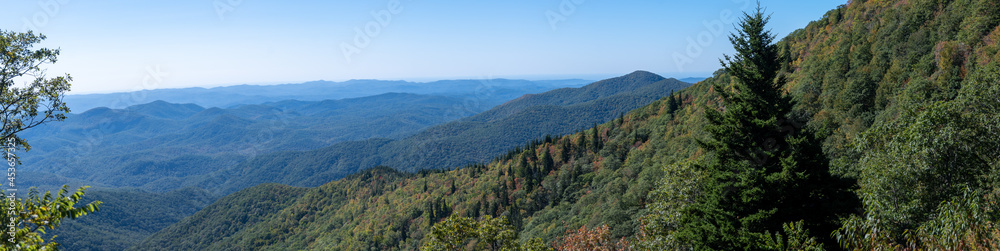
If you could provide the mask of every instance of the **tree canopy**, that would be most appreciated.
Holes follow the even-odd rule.
[[[34,45],[44,40],[45,36],[31,32],[23,33],[0,30],[0,61],[3,65],[0,71],[0,114],[3,125],[0,138],[14,138],[24,149],[31,149],[26,141],[18,137],[17,133],[53,120],[63,120],[70,110],[62,100],[64,95],[70,88],[71,77],[67,74],[63,76],[47,78],[42,65],[56,62],[60,50],[47,48],[33,49]],[[26,84],[19,85],[15,82],[22,76],[30,77]]]

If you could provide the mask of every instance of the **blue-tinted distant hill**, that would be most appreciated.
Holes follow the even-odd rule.
[[[257,104],[287,100],[316,101],[362,97],[394,92],[401,93],[454,96],[481,100],[487,108],[497,105],[487,101],[498,100],[506,101],[530,93],[538,93],[562,87],[577,87],[585,85],[593,81],[577,79],[536,81],[503,79],[485,79],[481,80],[445,80],[423,83],[403,81],[373,80],[351,80],[342,82],[316,81],[294,84],[266,85],[243,85],[209,88],[195,88],[161,89],[119,93],[101,94],[67,95],[66,102],[74,113],[81,113],[96,107],[123,108],[158,100],[174,103],[190,103],[205,107],[213,107],[228,108],[245,104]]]
[[[177,188],[179,183],[209,189],[221,181],[204,179],[210,174],[221,172],[246,159],[261,154],[279,151],[301,151],[315,149],[340,142],[377,138],[400,139],[427,127],[472,115],[526,94],[585,84],[586,80],[557,80],[539,81],[490,79],[486,80],[445,80],[426,83],[374,80],[354,80],[343,82],[316,81],[307,83],[262,86],[246,85],[211,88],[166,89],[127,93],[70,95],[66,102],[75,110],[65,122],[47,124],[26,132],[24,136],[32,139],[33,150],[20,155],[36,177],[26,179],[33,185],[51,188],[62,180],[102,187],[134,187],[152,191],[165,191]],[[123,107],[119,106],[141,99],[157,101]]]
[[[693,84],[704,80],[708,78],[705,77],[689,77],[685,78],[679,79],[681,81]]]
[[[424,95],[404,93],[387,93],[367,97],[318,101],[301,101],[291,100],[223,108],[206,108],[193,104],[177,104],[160,101],[120,109],[96,108],[80,114],[70,114],[66,121],[46,124],[25,132],[23,137],[31,138],[32,150],[21,154],[25,169],[33,171],[23,180],[37,186],[54,185],[69,180],[101,187],[132,187],[155,191],[167,191],[186,185],[209,188],[212,184],[201,177],[227,168],[255,155],[280,151],[301,151],[315,149],[340,142],[376,138],[403,138],[427,127],[472,115],[487,109],[481,104],[500,103],[496,96],[483,96],[474,100],[457,96]]]

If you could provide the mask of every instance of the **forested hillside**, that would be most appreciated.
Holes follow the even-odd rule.
[[[367,170],[310,190],[290,205],[269,215],[259,223],[246,226],[216,246],[234,249],[277,248],[300,249],[364,249],[368,247],[412,249],[418,247],[433,223],[450,215],[474,216],[487,215],[508,215],[525,236],[538,236],[550,241],[570,230],[598,224],[610,225],[614,236],[630,236],[636,233],[637,220],[647,199],[647,192],[654,188],[662,172],[658,167],[682,159],[693,153],[694,138],[691,131],[697,123],[696,109],[691,106],[695,92],[701,97],[708,89],[699,84],[677,95],[675,99],[665,98],[597,127],[566,136],[543,138],[511,151],[486,165],[472,165],[451,171],[422,171],[416,174],[406,174],[384,167]],[[171,240],[188,238],[184,233],[207,226],[182,222],[165,229],[135,249],[177,248]],[[204,210],[197,215],[210,219],[225,220],[223,213]],[[216,203],[228,203],[228,196]],[[693,149],[674,152],[670,149]]]
[[[192,188],[185,188],[163,193],[151,193],[135,189],[92,189],[88,191],[83,202],[99,201],[103,202],[103,206],[97,211],[86,217],[64,222],[59,228],[47,231],[48,236],[55,236],[55,240],[59,243],[62,250],[123,250],[137,244],[147,237],[195,213],[215,201],[217,197],[202,189]]]
[[[380,164],[403,170],[415,171],[427,166],[453,167],[473,163],[483,163],[506,151],[525,142],[549,135],[563,135],[609,121],[623,113],[642,106],[691,85],[674,79],[667,79],[647,71],[637,71],[624,76],[600,81],[580,88],[565,88],[539,94],[527,95],[486,111],[461,120],[432,127],[389,147],[391,158]]]
[[[397,140],[377,139],[339,143],[322,149],[302,152],[283,152],[259,156],[240,165],[240,169],[233,172],[220,174],[227,183],[221,185],[220,192],[225,193],[262,183],[273,182],[298,186],[317,186],[329,181],[338,179],[362,169],[382,165],[402,170],[413,171],[426,168],[448,168],[473,163],[483,163],[504,152],[527,141],[549,135],[562,135],[611,120],[630,110],[667,95],[689,85],[674,79],[669,79],[644,71],[638,71],[624,76],[600,81],[580,88],[565,88],[519,98],[469,118],[431,127],[412,136]]]
[[[994,226],[998,219],[996,199],[1000,167],[997,135],[999,74],[1000,2],[978,0],[952,1],[853,1],[848,5],[829,12],[821,19],[786,38],[783,45],[788,55],[789,91],[799,99],[799,110],[812,116],[809,125],[827,138],[824,149],[835,171],[857,179],[864,212],[845,220],[837,236],[843,246],[853,249],[914,247],[918,249],[1000,249],[1000,234]]]
[[[800,131],[808,134],[785,138],[793,147],[812,138],[821,141],[822,157],[807,161],[829,166],[834,176],[857,183],[851,190],[862,203],[848,216],[839,220],[836,232],[824,232],[808,221],[767,227],[753,225],[754,219],[740,221],[731,229],[698,236],[722,225],[697,225],[703,218],[691,212],[711,212],[717,222],[732,217],[713,198],[726,198],[725,190],[705,184],[724,184],[726,169],[717,167],[727,155],[719,154],[719,145],[708,147],[733,120],[722,120],[727,109],[741,111],[731,93],[748,85],[724,70],[711,78],[603,124],[569,135],[537,138],[483,165],[468,165],[456,170],[426,171],[406,175],[387,168],[373,168],[310,190],[287,206],[211,245],[233,250],[248,249],[414,249],[429,241],[428,234],[434,224],[450,216],[504,216],[523,241],[536,237],[553,246],[564,247],[581,238],[597,239],[594,245],[660,249],[679,249],[723,247],[758,249],[951,249],[1000,249],[996,200],[1000,179],[1000,99],[1000,49],[1000,6],[992,0],[908,0],[904,1],[852,1],[777,42],[778,61],[754,63],[776,66],[774,72],[755,69],[787,80],[778,96],[794,106],[784,118],[753,122],[761,125],[803,119]],[[166,240],[192,238],[184,234],[207,226],[186,222],[169,227],[135,248],[140,250],[181,247],[179,243]],[[226,211],[198,212],[223,223]],[[794,166],[799,157],[781,157],[780,166]],[[758,204],[765,216],[779,204]],[[749,190],[743,202],[758,201]],[[779,97],[762,96],[763,102],[775,102]],[[455,166],[426,166],[430,169]]]
[[[279,210],[288,206],[294,201],[303,195],[308,189],[304,188],[296,188],[273,183],[260,185],[225,196],[207,208],[192,215],[176,224],[193,226],[183,232],[176,232],[177,228],[160,231],[157,235],[144,240],[147,246],[132,250],[214,250],[225,249],[222,242],[231,239],[233,235],[242,229],[258,223]],[[122,251],[129,246],[117,249]]]
[[[831,11],[805,28],[792,33],[779,44],[787,55],[788,92],[799,100],[797,109],[812,116],[811,125],[830,135],[825,146],[826,151],[838,166],[845,169],[850,163],[847,144],[877,121],[892,120],[902,110],[916,108],[912,106],[955,99],[960,89],[967,84],[970,75],[997,60],[1000,17],[1000,6],[994,1],[963,1],[854,1],[849,5]]]

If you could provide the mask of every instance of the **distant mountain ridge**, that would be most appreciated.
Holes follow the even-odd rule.
[[[173,104],[162,100],[158,100],[153,102],[145,104],[127,107],[126,109],[138,113],[140,113],[155,117],[169,119],[180,119],[188,117],[206,109],[195,104],[188,103],[186,104]]]
[[[423,169],[453,168],[472,163],[487,162],[492,158],[528,141],[548,135],[564,135],[600,123],[607,122],[625,112],[642,106],[690,85],[675,79],[667,79],[647,71],[637,71],[626,75],[596,82],[580,88],[563,88],[539,94],[526,95],[484,112],[464,119],[428,128],[412,136],[396,140],[375,139],[362,141],[342,142],[329,147],[303,152],[285,152],[259,156],[240,165],[240,169],[226,178],[218,178],[228,181],[219,188],[222,195],[260,183],[274,182],[296,186],[316,186],[343,177],[362,169],[382,165],[401,170],[412,171]],[[265,167],[284,167],[284,169],[264,168]]]
[[[708,79],[707,77],[686,77],[688,78],[684,78],[678,79],[681,81],[694,84],[702,81]]]
[[[69,114],[65,122],[47,124],[26,132],[24,136],[32,138],[33,151],[20,154],[25,166],[31,168],[33,175],[56,175],[52,177],[25,180],[40,182],[36,186],[57,185],[43,182],[69,179],[89,181],[92,186],[105,187],[135,187],[157,192],[180,188],[176,182],[185,179],[184,185],[210,188],[205,183],[199,184],[195,176],[203,175],[229,167],[250,156],[277,151],[308,150],[330,145],[337,142],[373,138],[401,138],[429,126],[476,114],[485,108],[469,105],[466,99],[456,97],[395,93],[389,93],[367,97],[321,101],[285,101],[253,105],[244,105],[233,108],[206,108],[193,104],[177,104],[160,101],[127,107],[123,109],[95,108],[79,114]]]
[[[182,100],[206,100],[210,102],[230,102],[229,94],[256,97],[244,101],[253,103],[222,107],[162,100],[120,108],[99,107],[70,114],[65,122],[48,124],[25,133],[33,139],[34,150],[22,155],[28,167],[36,167],[31,174],[37,176],[37,186],[55,186],[57,181],[84,182],[99,187],[135,187],[153,191],[178,188],[178,184],[210,189],[222,182],[205,175],[226,176],[225,170],[251,156],[278,151],[305,151],[344,141],[378,138],[397,139],[411,135],[425,127],[476,114],[525,94],[546,91],[567,86],[579,86],[582,80],[557,80],[537,81],[498,79],[480,80],[447,80],[423,83],[401,81],[355,80],[337,83],[321,81],[273,86],[256,86],[244,85],[206,89],[200,88],[152,90],[135,96],[154,98],[160,95]],[[312,98],[359,95],[386,90],[441,93],[432,95],[403,92],[389,92],[363,97],[314,101],[292,100],[266,100],[296,96]],[[113,99],[137,93],[118,93],[87,96],[91,98],[111,98],[110,102],[121,105]]]
[[[409,155],[395,154],[384,165],[408,171],[414,171],[426,168],[448,168],[474,163],[486,162],[500,154],[533,139],[538,139],[548,135],[558,136],[567,134],[612,120],[623,113],[645,105],[690,85],[672,78],[668,79],[646,71],[637,71],[623,76],[604,80],[579,88],[563,88],[540,94],[528,95],[482,113],[456,121],[432,127],[411,137],[400,140],[401,144],[422,146],[426,151],[413,152]],[[449,128],[464,128],[448,133]],[[442,129],[445,133],[431,132]]]
[[[259,104],[287,100],[316,101],[363,97],[395,92],[404,93],[451,96],[462,95],[468,98],[479,98],[483,96],[498,97],[504,101],[512,99],[527,93],[537,93],[563,87],[578,87],[593,82],[588,80],[576,79],[533,81],[510,79],[484,79],[480,80],[444,80],[424,83],[386,80],[351,80],[342,82],[314,81],[296,84],[264,85],[242,85],[208,88],[196,87],[192,88],[160,89],[118,93],[69,95],[64,99],[74,113],[80,113],[98,107],[106,107],[118,109],[158,100],[174,103],[190,103],[205,107],[229,108],[246,104]]]
[[[499,118],[506,117],[533,106],[544,105],[557,105],[565,106],[594,100],[625,92],[633,91],[659,81],[665,80],[666,78],[647,71],[637,71],[624,76],[599,81],[579,88],[562,88],[539,94],[528,94],[500,105],[475,116],[465,119],[467,120],[487,122]]]

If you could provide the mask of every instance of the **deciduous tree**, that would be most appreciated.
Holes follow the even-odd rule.
[[[472,250],[511,250],[538,251],[551,249],[543,244],[540,239],[534,238],[524,243],[517,243],[518,234],[503,216],[496,218],[488,215],[478,222],[471,218],[452,216],[433,226],[421,249],[426,251],[431,250],[462,250],[468,247]]]
[[[87,187],[81,187],[75,192],[68,194],[68,187],[64,186],[54,197],[49,191],[40,196],[34,188],[25,199],[5,198],[0,215],[4,224],[0,242],[0,251],[13,250],[51,250],[60,245],[51,239],[47,241],[42,238],[46,231],[57,228],[64,218],[73,219],[97,211],[101,202],[95,201],[82,206],[78,205]]]
[[[17,143],[25,149],[30,149],[30,145],[16,134],[20,132],[53,120],[62,120],[66,118],[65,114],[70,111],[63,100],[64,95],[69,89],[72,78],[68,75],[47,78],[42,65],[55,63],[61,50],[44,48],[34,49],[34,45],[44,40],[45,36],[31,32],[23,33],[0,30],[0,62],[2,66],[0,70],[0,118],[3,124],[0,134],[0,139],[14,138]],[[26,81],[20,85],[15,81]]]

